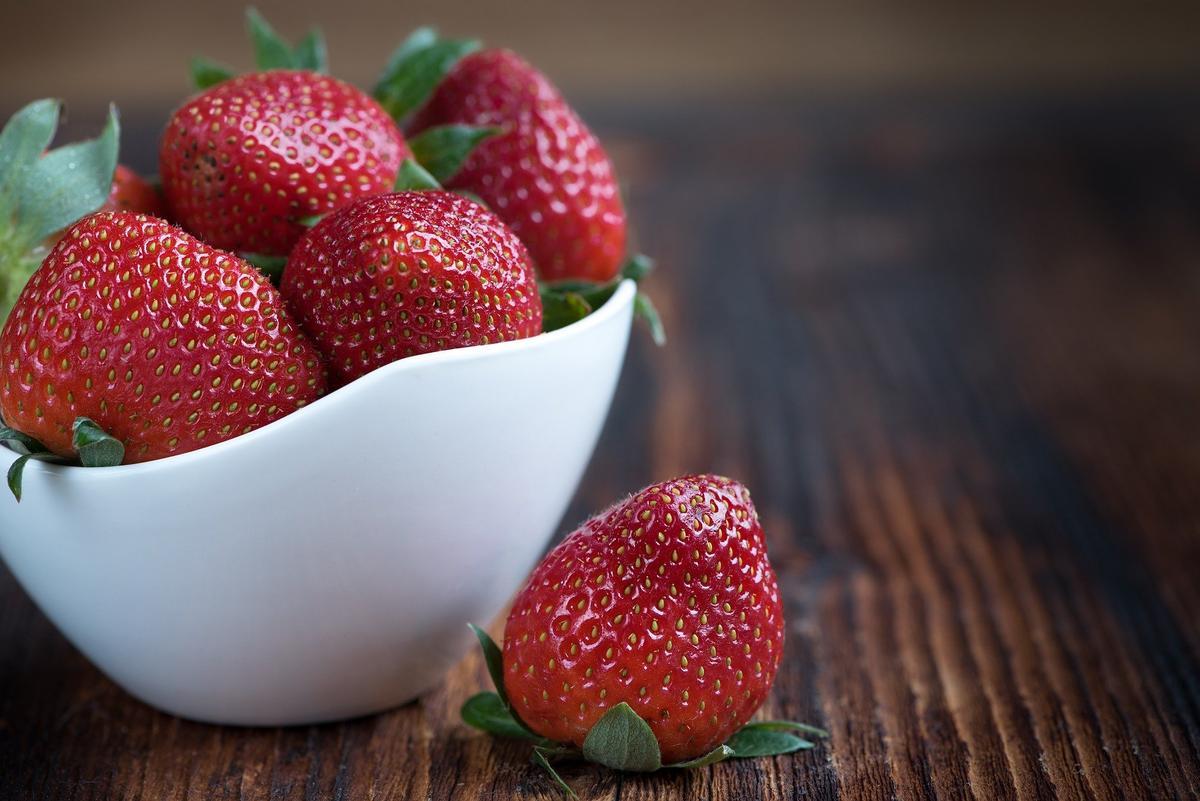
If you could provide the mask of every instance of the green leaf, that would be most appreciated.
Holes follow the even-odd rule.
[[[4,443],[17,452],[22,455],[48,452],[44,445],[25,434],[0,423],[0,443]]]
[[[468,699],[461,709],[461,715],[464,722],[478,729],[500,736],[532,740],[541,743],[544,739],[528,730],[512,715],[507,704],[496,692],[481,692]]]
[[[814,743],[785,732],[761,728],[743,727],[724,744],[734,751],[733,758],[750,758],[785,754],[814,747]]]
[[[548,774],[558,787],[561,790],[570,798],[577,799],[578,797],[571,787],[566,783],[550,763],[546,752],[538,747],[534,747],[531,759],[532,762],[540,767]]]
[[[442,188],[439,182],[431,175],[422,166],[412,159],[405,159],[400,168],[394,186],[394,191],[413,191],[436,190]]]
[[[476,147],[485,139],[498,133],[500,129],[496,127],[476,126],[460,124],[450,124],[429,128],[407,141],[415,159],[438,181],[444,184],[458,172]]]
[[[666,345],[666,337],[665,330],[658,312],[652,301],[646,293],[638,291],[634,300],[634,315],[648,326],[651,336],[655,344],[660,347]]]
[[[107,122],[100,136],[96,139],[67,145],[48,152],[25,170],[14,189],[19,193],[19,224],[29,243],[38,242],[101,207],[108,198],[117,161],[119,125],[116,107],[110,105]]]
[[[274,284],[278,285],[287,262],[287,257],[243,252],[238,255],[261,272]]]
[[[72,446],[78,453],[83,467],[109,467],[121,464],[125,453],[125,445],[105,431],[93,421],[85,417],[78,417],[72,426],[73,436]]]
[[[24,468],[31,459],[35,458],[33,454],[26,454],[21,456],[11,464],[7,474],[7,483],[8,487],[18,503],[22,500],[22,481]]]
[[[639,282],[645,278],[654,268],[654,261],[649,257],[642,254],[637,254],[628,258],[621,270],[621,276]]]
[[[436,43],[439,39],[436,28],[429,26],[423,26],[416,29],[392,52],[384,69],[384,75],[390,74],[399,70],[403,62],[419,51],[427,49]]]
[[[764,721],[754,721],[744,726],[743,730],[749,729],[753,730],[757,729],[775,731],[797,731],[823,738],[829,738],[829,732],[821,728],[812,725],[794,721],[782,720],[768,720]]]
[[[663,766],[669,768],[679,768],[684,769],[705,766],[718,763],[734,756],[734,751],[726,745],[721,745],[704,755],[694,759],[670,764]]]
[[[414,32],[391,56],[383,74],[374,88],[373,95],[397,122],[401,122],[427,99],[441,80],[462,57],[479,49],[480,43],[475,40],[440,40],[432,28],[421,28]]]
[[[543,312],[543,333],[557,330],[580,320],[592,312],[592,307],[580,293],[572,291],[564,291],[542,288],[541,293]]]
[[[23,473],[29,461],[33,460],[49,462],[63,463],[67,461],[50,452],[33,452],[35,453],[24,454],[14,461],[7,472],[7,485],[18,503],[22,500],[22,487]]]
[[[190,64],[191,77],[194,88],[201,90],[206,89],[230,79],[234,76],[233,70],[225,66],[202,57],[194,57]]]
[[[54,99],[41,99],[28,104],[13,115],[0,132],[0,211],[6,219],[13,215],[21,198],[21,192],[28,183],[22,176],[38,162],[52,140],[57,127],[61,110],[61,102]]]
[[[584,757],[590,761],[618,770],[634,772],[652,772],[662,767],[660,747],[649,725],[624,701],[609,710],[596,722],[586,737],[583,746]]]
[[[325,74],[329,73],[327,46],[322,31],[318,28],[314,28],[302,39],[293,51],[293,61],[295,68],[313,71]]]
[[[318,214],[316,215],[312,215],[299,218],[297,222],[301,225],[307,228],[315,227],[327,214]]]
[[[280,36],[255,7],[251,6],[246,9],[246,27],[253,46],[256,66],[259,70],[282,69],[295,69],[295,61],[291,46]]]
[[[467,624],[476,637],[479,643],[484,656],[486,666],[498,696],[505,706],[510,705],[504,688],[503,675],[503,656],[500,648],[486,631],[472,623]]]

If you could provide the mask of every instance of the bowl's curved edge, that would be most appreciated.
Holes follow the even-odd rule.
[[[306,406],[248,433],[192,451],[148,462],[103,468],[107,477],[154,470],[165,465],[179,466],[186,461],[215,457],[233,448],[250,446],[257,438],[273,435],[287,426],[301,424],[311,409],[320,405],[325,408],[350,394],[367,391],[376,383],[391,379],[400,373],[429,369],[458,362],[466,362],[520,352],[562,346],[589,333],[633,304],[637,291],[636,281],[625,279],[605,304],[583,319],[557,330],[525,339],[494,343],[417,355],[399,360],[373,371]],[[95,475],[95,470],[32,460],[26,466],[26,471],[42,471],[59,480],[72,476]],[[0,443],[0,471],[6,472],[20,454]]]

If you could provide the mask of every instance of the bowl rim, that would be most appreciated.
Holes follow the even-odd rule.
[[[26,464],[26,470],[33,469],[62,478],[69,476],[88,476],[110,478],[181,466],[239,447],[250,447],[259,438],[284,427],[298,425],[317,408],[327,409],[340,398],[346,399],[352,394],[369,390],[372,385],[404,372],[496,357],[506,354],[552,347],[565,341],[583,336],[631,306],[637,291],[636,281],[626,278],[621,281],[614,292],[603,305],[584,318],[561,328],[526,338],[426,353],[402,358],[376,369],[292,412],[250,432],[194,450],[146,462],[118,465],[101,469],[33,460]],[[7,469],[19,456],[18,452],[0,443],[0,467]]]

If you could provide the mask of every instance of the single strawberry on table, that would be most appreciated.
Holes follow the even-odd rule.
[[[284,298],[328,361],[335,384],[341,385],[397,359],[422,353],[534,336],[542,331],[542,309],[537,284],[524,246],[494,214],[465,197],[445,191],[406,191],[360,199],[324,218],[303,236],[289,258],[280,286]]]
[[[605,282],[617,275],[626,255],[626,216],[610,161],[599,141],[546,77],[510,50],[492,49],[468,54],[456,63],[416,113],[407,129],[414,139],[436,127],[459,124],[495,128],[496,134],[481,141],[454,175],[443,181],[448,188],[469,190],[483,199],[526,244],[543,281],[571,279]],[[404,105],[390,109],[395,115],[409,112]],[[376,92],[388,108],[386,88]]]
[[[319,397],[325,389],[324,367],[317,352],[285,310],[279,292],[252,266],[155,217],[122,211],[91,214],[69,228],[29,280],[0,335],[0,413],[9,427],[42,444],[49,453],[72,458],[79,448],[76,421],[87,418],[124,445],[124,462],[141,462],[185,452],[238,436],[294,411]]]
[[[266,256],[286,256],[305,230],[303,219],[326,213],[360,197],[390,190],[408,150],[402,134],[385,111],[363,91],[336,79],[312,71],[278,69],[229,78],[196,95],[171,116],[160,146],[160,173],[170,214],[184,228],[217,248]]]
[[[783,720],[746,724],[765,700],[782,659],[784,620],[775,576],[767,557],[762,529],[747,489],[736,481],[713,475],[694,475],[652,485],[585,522],[544,558],[517,596],[505,626],[503,652],[478,630],[498,693],[474,696],[462,710],[467,722],[490,731],[535,740],[534,761],[549,769],[549,758],[576,755],[617,769],[642,771],[707,764],[727,758],[771,755],[812,746],[793,732],[824,735],[819,729]]]

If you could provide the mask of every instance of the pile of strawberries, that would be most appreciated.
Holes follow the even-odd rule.
[[[252,10],[247,14],[259,71],[243,76],[199,58],[192,65],[198,93],[173,113],[164,130],[159,160],[161,191],[117,163],[118,122],[114,112],[98,139],[47,151],[60,111],[56,101],[36,101],[17,113],[0,134],[0,317],[0,441],[20,452],[8,480],[19,501],[21,470],[28,459],[74,459],[89,467],[158,459],[229,439],[269,423],[390,362],[419,354],[531,337],[578,320],[611,296],[619,280],[643,276],[649,260],[626,256],[626,219],[610,163],[599,143],[549,81],[515,54],[418,30],[396,51],[371,95],[326,74],[323,40],[315,31],[293,48]],[[494,733],[533,741],[532,758],[570,794],[551,762],[578,756],[619,770],[650,771],[810,749],[819,729],[787,721],[749,722],[769,692],[783,654],[783,608],[757,515],[745,486],[724,477],[693,475],[648,487],[583,524],[547,556],[515,599],[502,649],[476,628],[497,692],[476,694],[461,710],[467,723]],[[661,330],[649,301],[639,294],[635,307],[660,340]]]
[[[609,159],[595,137],[547,79],[515,54],[418,30],[398,49],[371,95],[326,73],[324,43],[315,31],[293,48],[252,9],[247,16],[259,69],[243,76],[204,60],[192,62],[198,92],[169,117],[160,143],[160,190],[116,162],[117,121],[114,113],[101,138],[45,152],[59,115],[56,101],[37,101],[16,114],[0,135],[0,200],[11,224],[0,242],[0,367],[0,438],[25,451],[24,458],[82,459],[84,465],[146,461],[186,452],[252,431],[383,365],[412,355],[530,337],[580,318],[610,294],[626,260],[626,218]],[[79,427],[93,437],[111,438],[107,461],[91,460]],[[9,476],[19,497],[22,460]],[[640,276],[645,262],[634,258],[627,272]]]

